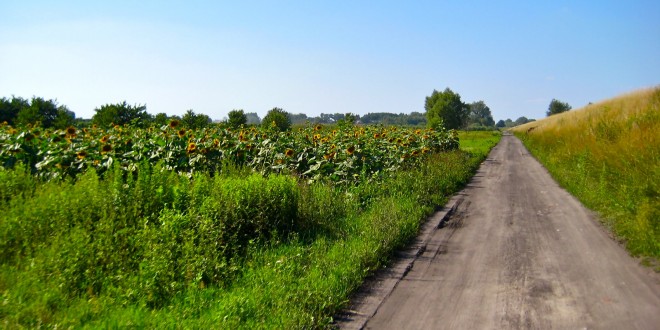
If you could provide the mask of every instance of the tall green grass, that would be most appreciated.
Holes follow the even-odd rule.
[[[541,120],[516,127],[513,131],[525,144],[532,154],[542,162],[559,183],[579,199],[588,207],[598,212],[606,225],[622,240],[633,255],[660,257],[660,87],[635,92]]]
[[[470,178],[487,151],[469,153],[457,151],[429,156],[420,166],[397,172],[380,182],[342,187],[322,183],[306,184],[288,176],[274,175],[268,177],[237,171],[224,175],[197,174],[191,180],[144,162],[134,176],[118,169],[104,173],[102,177],[91,171],[72,181],[41,183],[33,180],[25,170],[0,171],[0,177],[8,179],[0,185],[2,211],[0,219],[0,325],[5,328],[25,327],[90,328],[307,328],[329,326],[334,313],[346,305],[349,294],[357,288],[365,277],[384,263],[392,252],[415,236],[422,220]]]

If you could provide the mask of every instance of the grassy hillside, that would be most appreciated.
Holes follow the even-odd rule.
[[[521,138],[532,154],[542,162],[559,183],[579,199],[588,207],[598,212],[606,225],[622,240],[633,255],[660,257],[660,86],[634,92],[514,128],[514,134]]]

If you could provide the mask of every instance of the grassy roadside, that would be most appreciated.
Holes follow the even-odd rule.
[[[550,172],[557,181],[589,208],[598,212],[606,226],[611,229],[633,255],[647,257],[646,262],[653,262],[660,256],[660,87],[639,91],[590,105],[584,108],[557,115],[538,121],[519,126],[513,130],[531,152]]]
[[[18,172],[3,172],[5,200],[0,201],[5,212],[1,215],[2,261],[0,268],[0,322],[3,327],[150,328],[306,328],[327,326],[332,322],[331,315],[344,306],[350,293],[395,250],[416,235],[421,220],[469,180],[493,144],[477,142],[482,136],[470,134],[463,136],[465,145],[472,145],[470,152],[456,151],[431,155],[417,166],[396,172],[384,181],[339,189],[322,183],[300,184],[288,177],[276,175],[265,178],[244,173],[234,173],[226,177],[209,177],[201,174],[190,180],[145,167],[138,178],[123,177],[119,171],[101,181],[90,172],[76,182],[38,184]]]

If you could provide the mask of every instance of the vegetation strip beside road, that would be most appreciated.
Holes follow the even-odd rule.
[[[349,294],[396,249],[416,235],[421,221],[469,179],[499,137],[498,133],[479,133],[462,134],[461,146],[472,145],[469,152],[459,150],[418,154],[419,159],[385,175],[362,176],[359,181],[300,180],[288,174],[285,167],[264,176],[243,167],[227,166],[212,174],[202,169],[182,175],[168,169],[164,163],[136,162],[133,171],[118,163],[104,168],[102,176],[92,167],[71,179],[44,181],[50,174],[36,180],[28,164],[2,170],[0,230],[2,249],[0,272],[0,322],[4,327],[34,326],[107,328],[131,326],[157,328],[174,325],[194,328],[315,327],[329,325],[335,312],[346,305]],[[470,139],[488,139],[489,143],[468,143]],[[291,167],[290,158],[273,155],[273,162],[283,158]],[[125,127],[122,136],[133,136]]]
[[[645,261],[651,263],[660,257],[660,133],[660,88],[656,87],[589,105],[584,108],[551,116],[546,119],[519,126],[513,130],[531,152],[550,172],[557,181],[589,208],[598,212],[606,226],[611,229],[633,255],[647,257]]]

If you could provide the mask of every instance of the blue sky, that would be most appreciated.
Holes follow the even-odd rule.
[[[313,117],[321,113],[424,112],[424,98],[434,90],[453,89],[466,102],[485,101],[496,119],[541,118],[554,97],[575,107],[660,83],[660,1],[165,1],[56,1],[4,0],[0,4],[0,96],[44,97],[68,106],[79,117],[90,118],[97,107],[109,103],[146,104],[148,112],[182,115],[188,108],[220,120],[233,108],[263,115],[274,106]]]

